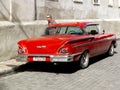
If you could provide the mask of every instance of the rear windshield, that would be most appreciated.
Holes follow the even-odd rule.
[[[83,34],[83,30],[79,27],[73,26],[63,26],[61,27],[57,27],[47,28],[45,31],[45,35],[49,35],[62,34],[75,34],[82,35]]]

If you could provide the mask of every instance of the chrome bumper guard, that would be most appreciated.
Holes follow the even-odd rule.
[[[50,59],[51,57],[51,62],[72,62],[73,60],[73,56],[51,56]]]

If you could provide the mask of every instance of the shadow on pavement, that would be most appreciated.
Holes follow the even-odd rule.
[[[28,63],[24,65],[22,65],[14,71],[19,72],[27,71],[36,72],[43,72],[58,73],[73,73],[77,71],[78,70],[80,69],[71,63],[67,64],[68,63],[61,63],[57,65],[55,65],[51,63],[45,63],[35,62],[33,63]]]
[[[22,65],[15,70],[16,74],[18,72],[30,71],[31,72],[42,72],[57,73],[64,73],[68,74],[73,73],[81,69],[74,63],[61,63],[57,65],[56,65],[49,63],[44,63],[36,62],[34,63],[28,63],[24,65]],[[103,60],[109,56],[106,55],[101,55],[90,59],[90,65],[94,64],[102,60]],[[117,52],[114,53],[117,54]]]
[[[106,58],[111,57],[113,56],[109,56],[105,54],[97,56],[96,57],[90,58],[90,65],[94,64],[100,61],[105,59]],[[119,53],[115,51],[114,54],[115,54]]]

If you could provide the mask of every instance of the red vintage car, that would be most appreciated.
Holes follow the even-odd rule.
[[[33,38],[19,41],[18,44],[18,53],[19,57],[23,57],[27,62],[49,62],[53,63],[70,62],[76,62],[81,68],[85,68],[89,66],[89,58],[102,54],[114,55],[114,49],[116,46],[116,35],[114,34],[107,34],[104,32],[100,33],[99,26],[99,24],[91,22],[69,22],[65,23],[60,23],[52,25],[46,28],[45,33],[46,34],[38,38]]]

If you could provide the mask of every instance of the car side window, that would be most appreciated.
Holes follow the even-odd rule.
[[[65,34],[66,32],[67,26],[62,26],[64,27],[59,27],[59,30],[58,28],[57,34]]]
[[[82,29],[80,27],[74,26],[64,26],[60,27],[55,27],[47,28],[45,34],[48,35],[62,34],[75,34],[82,35],[84,33]]]
[[[98,25],[89,25],[85,28],[85,32],[88,34],[91,34],[92,29],[93,30],[97,33],[99,33]]]
[[[53,35],[57,33],[55,32],[59,29],[57,27],[53,27],[51,28],[47,28],[45,31],[45,35]]]
[[[83,30],[79,27],[71,26],[69,26],[67,30],[66,34],[76,34],[80,35],[83,34]]]

